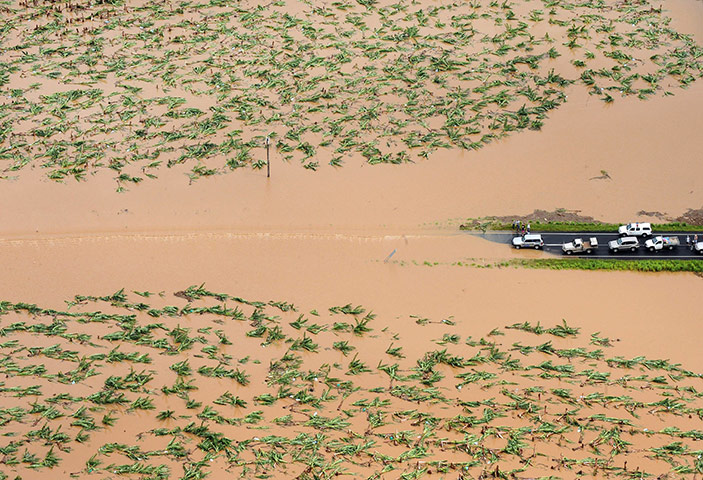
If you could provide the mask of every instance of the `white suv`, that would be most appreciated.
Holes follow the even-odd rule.
[[[629,224],[620,226],[617,233],[621,236],[640,236],[647,237],[652,234],[652,229],[650,223],[629,223]]]
[[[517,237],[513,238],[512,242],[513,246],[517,249],[524,248],[532,248],[539,249],[544,246],[544,242],[540,234],[527,234],[521,237]]]
[[[633,252],[640,246],[637,238],[633,237],[624,237],[616,240],[613,240],[608,243],[610,250],[614,253],[623,250],[629,250]]]

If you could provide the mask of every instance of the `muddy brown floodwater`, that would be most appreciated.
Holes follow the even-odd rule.
[[[202,233],[181,235],[117,235],[94,237],[67,237],[4,241],[0,259],[4,266],[3,293],[7,299],[37,299],[57,305],[76,294],[106,294],[121,289],[174,291],[188,285],[205,282],[209,289],[260,300],[289,299],[305,305],[363,303],[387,318],[405,318],[414,314],[436,319],[456,317],[468,334],[475,327],[480,333],[491,324],[525,321],[553,324],[565,319],[588,330],[623,339],[629,355],[643,352],[681,362],[703,360],[703,353],[696,347],[702,328],[698,294],[703,280],[691,274],[649,274],[618,272],[538,271],[513,268],[481,268],[423,264],[427,261],[450,262],[468,257],[492,260],[510,258],[515,254],[510,248],[467,235],[326,235],[226,234]],[[522,251],[519,255],[526,257],[542,256],[541,252]],[[382,262],[394,249],[393,262]]]
[[[109,173],[98,173],[87,182],[60,184],[44,179],[41,171],[28,172],[14,182],[5,182],[0,190],[0,201],[4,206],[0,231],[5,235],[58,233],[190,231],[194,230],[328,232],[385,228],[394,233],[450,219],[531,212],[535,208],[550,210],[557,208],[575,209],[606,222],[629,221],[640,211],[659,211],[675,217],[689,209],[703,207],[703,164],[699,161],[703,143],[700,131],[703,124],[703,84],[697,81],[686,90],[676,90],[674,97],[656,97],[646,101],[618,99],[610,106],[576,88],[565,105],[552,112],[541,132],[522,132],[473,153],[438,153],[426,161],[408,165],[361,165],[311,172],[283,161],[274,153],[271,179],[267,179],[264,171],[249,171],[202,179],[189,186],[186,174],[176,168],[159,171],[159,180],[138,185],[125,194],[114,194],[114,181]],[[590,180],[603,170],[609,173],[611,180]]]
[[[523,131],[472,153],[439,152],[424,161],[407,165],[356,165],[314,172],[286,163],[274,152],[270,180],[263,171],[241,171],[189,183],[184,169],[159,170],[159,179],[135,186],[125,193],[115,193],[113,174],[100,172],[86,182],[52,183],[36,168],[0,185],[0,300],[32,303],[61,310],[75,294],[106,295],[121,289],[163,291],[173,303],[172,292],[204,282],[208,289],[254,300],[286,300],[309,309],[359,303],[379,314],[375,329],[401,333],[402,345],[411,360],[419,357],[447,332],[478,339],[491,330],[519,322],[552,326],[565,320],[588,335],[597,332],[614,340],[613,355],[668,359],[698,373],[703,362],[703,312],[700,295],[703,279],[690,274],[646,274],[622,272],[556,271],[450,265],[466,258],[492,262],[510,258],[542,256],[541,252],[515,252],[504,246],[455,232],[456,222],[466,218],[565,208],[608,222],[635,220],[639,211],[661,212],[673,217],[703,206],[703,82],[699,81],[669,97],[656,96],[646,101],[617,98],[611,106],[577,88],[569,88],[567,103],[551,112],[541,132]],[[65,454],[56,476],[63,479],[86,468],[84,455],[114,437],[126,442],[153,425],[155,412],[139,411],[122,431],[101,430],[74,458]],[[703,38],[703,2],[691,0],[665,1],[678,28]],[[645,435],[628,432],[625,437],[637,446],[630,467],[662,475],[671,466],[642,453],[654,444]],[[703,430],[699,416],[659,417],[656,411],[642,421],[660,429],[675,425],[683,430]],[[532,473],[577,478],[576,470],[556,472],[550,465],[538,465]],[[260,385],[273,354],[249,370]],[[212,478],[228,478],[227,464],[220,458],[213,461]],[[319,355],[328,364],[350,360],[330,348]],[[405,450],[390,442],[377,447],[385,455],[399,455]],[[283,416],[292,407],[277,405],[265,409],[267,417]],[[29,406],[30,401],[8,396],[2,408]],[[151,367],[175,378],[162,356]],[[558,456],[562,445],[543,445],[545,455]],[[486,397],[484,391],[466,389],[466,399]],[[178,461],[168,459],[174,479],[182,472]],[[176,401],[170,397],[158,404],[158,411],[172,408]],[[11,377],[14,386],[31,387],[30,379]],[[388,384],[385,377],[372,376],[368,387]],[[194,398],[207,402],[211,391],[203,387]],[[451,347],[454,353],[468,356],[462,343]],[[382,348],[379,339],[356,345]],[[224,381],[207,380],[219,390],[225,390]],[[453,452],[442,457],[451,462],[463,456]],[[546,388],[558,388],[557,380],[542,381]],[[92,387],[74,390],[78,396],[92,393]],[[294,465],[285,474],[291,477],[301,473]],[[418,326],[417,318],[428,318],[434,323]],[[520,420],[510,416],[504,423],[520,425]],[[190,318],[189,323],[195,331],[201,320]],[[36,339],[36,346],[49,346],[52,342]],[[594,179],[605,170],[611,179]],[[253,435],[241,426],[236,435]],[[610,393],[620,395],[619,386],[610,386]],[[28,355],[27,365],[42,363]],[[457,323],[450,330],[441,319]],[[441,407],[423,405],[435,414]],[[366,361],[373,368],[381,358]],[[359,472],[374,473],[358,464]],[[496,437],[497,449],[506,443]],[[564,440],[578,444],[578,436]],[[586,474],[598,476],[597,467]],[[23,423],[20,434],[31,428]]]

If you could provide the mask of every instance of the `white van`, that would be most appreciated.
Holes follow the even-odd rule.
[[[629,223],[629,224],[620,226],[617,233],[621,236],[640,236],[647,237],[652,234],[652,229],[650,223]]]

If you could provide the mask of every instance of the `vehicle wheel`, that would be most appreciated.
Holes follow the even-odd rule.
[[[673,246],[669,246],[668,248],[671,252],[673,250]]]
[[[515,248],[519,250],[521,247],[518,245],[516,245]]]
[[[613,251],[613,253],[618,253],[618,248],[614,248]]]
[[[540,246],[538,245],[537,244],[534,248],[537,250],[539,250]]]
[[[635,252],[636,250],[635,246],[634,248],[633,246],[631,249],[631,252]]]
[[[654,250],[654,247],[650,247],[648,250],[651,252],[654,252],[655,248]]]
[[[572,255],[573,252],[571,250],[567,250],[566,253],[568,255]]]
[[[589,254],[593,253],[592,252],[592,251],[591,249],[587,249],[586,253]]]

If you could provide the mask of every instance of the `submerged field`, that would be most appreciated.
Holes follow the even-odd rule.
[[[413,2],[341,1],[320,5],[299,1],[278,1],[267,4],[214,0],[207,3],[154,1],[48,2],[5,2],[1,10],[6,20],[0,32],[0,91],[6,99],[0,107],[0,162],[5,178],[39,166],[51,179],[84,178],[103,169],[113,170],[118,189],[158,176],[160,168],[184,165],[191,180],[244,167],[263,168],[265,138],[270,135],[276,159],[297,163],[312,171],[324,164],[340,166],[350,162],[401,163],[426,158],[439,148],[474,150],[521,129],[540,130],[549,112],[566,102],[570,84],[606,102],[673,94],[701,77],[703,52],[689,32],[674,30],[665,4],[646,2],[491,1],[422,3]]]
[[[703,4],[699,0],[467,2],[305,1],[48,1],[26,0],[0,3],[0,330],[0,480],[45,478],[165,479],[238,478],[601,478],[698,478],[703,474],[700,279],[692,273],[656,273],[666,262],[630,264],[642,272],[562,270],[567,265],[457,231],[460,224],[510,223],[516,217],[534,222],[650,221],[701,224],[702,81]],[[265,137],[271,138],[272,178],[265,178]],[[613,264],[580,262],[576,269],[612,268]],[[676,266],[699,272],[701,261]]]
[[[366,478],[645,478],[665,473],[681,478],[702,473],[703,412],[701,374],[682,365],[643,355],[627,356],[618,345],[633,339],[615,339],[562,322],[549,326],[506,319],[487,330],[472,328],[464,318],[411,316],[394,320],[395,328],[364,306],[351,304],[308,310],[284,301],[253,301],[208,290],[201,285],[174,292],[118,292],[104,296],[77,295],[58,308],[6,301],[1,302],[2,368],[0,423],[2,477],[46,475],[49,469],[62,478],[218,478],[227,475],[250,478],[330,478],[338,474]]]

